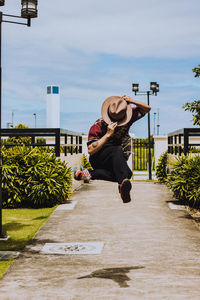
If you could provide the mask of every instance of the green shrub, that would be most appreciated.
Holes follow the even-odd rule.
[[[195,147],[191,147],[189,151],[189,153],[200,153],[200,148]]]
[[[31,141],[31,137],[15,136],[13,137],[9,137],[5,140],[4,141],[5,144],[12,144],[23,145],[27,145],[31,144],[32,140]],[[25,125],[20,123],[16,126],[12,128],[16,129],[25,129],[29,128],[29,127]]]
[[[167,169],[166,171],[167,163],[167,155],[168,155],[167,151],[163,153],[162,154],[159,159],[158,162],[157,166],[156,167],[156,176],[159,182],[163,183],[166,182],[167,178]]]
[[[196,155],[192,156],[187,156],[181,155],[183,156],[177,156],[176,161],[173,167],[174,169],[172,173],[168,176],[167,185],[173,192],[176,197],[184,203],[194,207],[200,207],[200,156]]]
[[[32,207],[36,208],[41,207],[51,207],[56,204],[63,203],[68,199],[71,193],[72,179],[71,169],[67,167],[66,163],[55,157],[51,150],[47,150],[36,147],[34,148],[30,147],[24,146],[17,146],[7,149],[2,145],[2,159],[3,163],[2,168],[3,205],[4,208],[28,207]]]
[[[84,153],[83,156],[83,169],[93,170],[93,169],[88,159],[88,158]]]
[[[42,145],[46,145],[46,139],[42,137],[38,138],[36,138],[36,143]]]

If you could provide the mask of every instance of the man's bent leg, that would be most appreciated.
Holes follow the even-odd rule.
[[[124,203],[130,202],[131,200],[130,196],[131,184],[129,180],[132,176],[132,172],[128,166],[122,150],[120,146],[111,146],[103,149],[93,156],[90,157],[90,162],[94,170],[92,171],[94,175],[94,179],[100,179],[112,181],[115,181],[119,183],[119,190],[122,199]]]
[[[113,151],[113,157],[112,161],[113,165],[113,172],[116,177],[119,184],[119,191],[122,199],[124,203],[127,203],[131,201],[130,192],[130,191],[132,187],[131,183],[129,179],[131,178],[132,174],[132,172],[128,166],[122,150],[121,147],[115,147],[115,151]]]
[[[104,180],[108,181],[117,182],[116,178],[113,176],[112,172],[109,171],[105,169],[95,169],[91,171],[90,172],[92,181],[93,180]]]
[[[132,172],[128,166],[122,150],[120,146],[110,146],[102,149],[97,153],[90,157],[90,162],[95,171],[95,169],[103,169],[108,171],[112,174],[112,178],[114,177],[119,184],[126,178],[130,179],[132,175]]]
[[[125,158],[122,150],[120,146],[116,146],[113,150],[112,161],[112,166],[114,175],[116,178],[119,184],[126,178],[129,179],[132,177],[132,172],[128,166],[127,162]]]
[[[92,156],[90,156],[89,160],[93,169],[94,170],[90,171],[91,177],[91,179],[96,180],[104,180],[108,181],[117,182],[117,181],[114,175],[110,166],[108,166],[107,161],[107,155],[108,157],[107,149],[102,149],[96,154]]]

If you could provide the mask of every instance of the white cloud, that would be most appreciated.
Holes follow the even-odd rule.
[[[151,57],[190,57],[199,54],[200,41],[198,38],[200,32],[199,19],[200,2],[196,0],[187,1],[173,0],[164,1],[156,0],[143,0],[139,1],[133,0],[103,0],[99,2],[91,0],[78,0],[73,3],[62,0],[56,2],[52,0],[38,2],[39,18],[34,20],[32,28],[20,30],[20,28],[13,30],[12,25],[7,29],[7,38],[14,44],[18,41],[22,46],[29,43],[47,50],[48,48],[48,55],[51,53],[63,53],[69,49],[75,49],[87,53],[102,53],[140,57],[146,56]],[[19,7],[8,1],[9,9],[12,7],[19,11]],[[45,58],[45,50],[41,55]]]
[[[192,97],[198,97],[199,81],[194,79],[191,69],[199,63],[200,36],[199,16],[200,4],[199,0],[170,0],[166,1],[154,0],[103,0],[99,2],[91,0],[69,2],[65,0],[60,0],[56,2],[52,0],[45,1],[39,0],[39,17],[32,21],[32,28],[3,23],[3,49],[2,53],[3,71],[3,100],[5,112],[4,120],[8,119],[12,108],[24,109],[20,116],[23,120],[29,120],[24,114],[31,114],[30,110],[45,107],[45,88],[47,84],[59,84],[61,88],[61,95],[63,103],[63,112],[72,112],[76,110],[98,112],[102,101],[108,96],[114,94],[131,94],[131,81],[137,81],[141,83],[141,88],[149,88],[149,82],[155,80],[160,83],[160,92],[157,98],[151,97],[152,109],[160,107],[160,111],[165,128],[170,127],[176,127],[176,121],[182,124],[181,117],[186,122],[186,115],[180,106]],[[20,1],[7,0],[6,5],[3,9],[5,13],[20,14]],[[180,63],[180,59],[192,59],[188,69]],[[170,102],[171,112],[169,116],[165,114]],[[145,97],[140,97],[141,101],[146,101]],[[137,125],[139,130],[144,124]]]

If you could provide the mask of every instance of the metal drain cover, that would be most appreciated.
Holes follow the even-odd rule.
[[[102,242],[73,242],[69,243],[46,243],[42,249],[41,252],[47,254],[60,254],[64,255],[75,254],[100,254],[102,250],[104,243]]]

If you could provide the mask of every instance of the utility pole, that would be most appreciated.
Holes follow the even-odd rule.
[[[38,114],[34,113],[33,114],[35,118],[35,129],[37,127],[36,122],[37,115]]]
[[[154,95],[157,96],[157,94],[159,91],[159,84],[156,83],[158,82],[150,82],[150,90],[144,91],[139,91],[139,84],[137,83],[133,83],[132,86],[132,90],[135,94],[136,95],[147,95],[147,104],[149,105],[150,100],[149,102],[150,95]],[[152,178],[151,161],[151,142],[150,125],[150,112],[148,112],[148,162],[149,180],[153,179]]]
[[[156,112],[154,112],[154,137],[156,134]]]
[[[160,128],[159,119],[159,109],[158,107],[157,114],[157,134],[159,137],[159,126]]]

